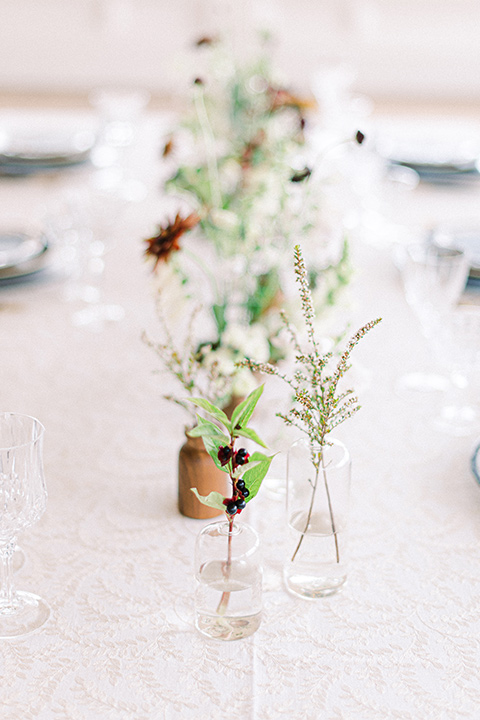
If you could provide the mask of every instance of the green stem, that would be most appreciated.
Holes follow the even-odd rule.
[[[338,541],[336,527],[331,500],[327,479],[326,468],[324,462],[324,455],[322,452],[322,469],[329,511],[332,533],[334,537],[335,544],[336,558],[336,562],[339,563],[340,561]]]
[[[228,580],[230,575],[232,551],[232,539],[234,519],[234,515],[228,515],[228,519],[229,527],[228,532],[227,555],[227,560],[223,567],[224,578]],[[217,614],[224,615],[228,607],[230,596],[230,591],[223,591],[217,610]],[[232,455],[230,461],[230,478],[232,482],[232,495],[234,492],[235,484],[232,476],[234,471],[234,447],[235,439],[232,434],[230,437],[230,446],[232,451]]]
[[[210,187],[211,199],[212,205],[220,209],[222,208],[222,198],[215,152],[215,139],[210,124],[207,111],[205,106],[203,89],[195,95],[195,103],[199,120],[203,135],[206,149],[207,163]]]
[[[296,548],[290,561],[293,562],[301,546],[306,533],[307,533],[310,523],[314,502],[316,489],[318,481],[319,468],[317,466],[316,469],[315,480],[312,489],[312,494],[309,508],[306,521],[305,527],[302,533]]]
[[[326,493],[331,526],[335,544],[336,562],[340,562],[339,548],[337,534],[336,525],[327,478],[326,465],[325,467],[323,445],[321,459],[322,471]],[[318,482],[319,471],[319,467],[316,466],[315,480],[312,489],[310,504],[304,529],[291,559],[291,562],[293,562],[301,546],[310,524]]]
[[[233,516],[230,516],[229,521],[228,539],[227,548],[227,559],[223,569],[223,573],[226,580],[229,579],[231,564],[232,546],[233,521]],[[223,591],[219,604],[216,611],[218,615],[225,615],[228,605],[230,597],[230,591]]]

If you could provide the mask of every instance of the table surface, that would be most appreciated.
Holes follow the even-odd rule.
[[[117,221],[109,228],[103,297],[124,307],[125,317],[97,332],[71,322],[80,303],[64,299],[71,285],[58,267],[50,268],[34,282],[0,288],[0,395],[2,408],[36,416],[45,424],[45,467],[50,500],[44,517],[19,539],[27,560],[15,576],[16,587],[41,594],[51,606],[50,622],[32,635],[0,643],[0,715],[6,720],[114,720],[207,719],[272,720],[283,717],[293,720],[461,720],[478,718],[480,702],[480,635],[479,594],[480,491],[468,466],[477,437],[449,437],[432,428],[437,407],[430,401],[409,402],[395,395],[395,383],[402,373],[428,361],[428,350],[403,296],[388,238],[357,238],[352,246],[355,274],[349,293],[349,313],[355,326],[382,314],[383,322],[358,348],[355,372],[363,408],[339,433],[352,452],[351,569],[346,587],[335,596],[312,602],[294,598],[282,589],[280,549],[285,530],[283,493],[267,485],[242,517],[259,531],[264,553],[264,610],[261,628],[250,638],[230,644],[206,640],[193,627],[193,552],[195,537],[205,523],[180,516],[176,506],[177,455],[183,440],[183,412],[161,398],[171,385],[169,377],[156,373],[157,359],[141,340],[141,331],[158,332],[153,306],[153,282],[142,254],[142,240],[169,208],[159,189],[158,149],[166,128],[164,115],[150,116],[137,154],[129,156],[123,189],[130,199],[119,202]],[[57,175],[0,181],[0,220],[4,224],[58,212],[76,187],[100,187],[109,174],[83,169]],[[390,219],[415,224],[421,220],[452,219],[479,212],[480,188],[438,189],[420,186],[389,206]],[[259,432],[272,430],[274,393],[259,416]]]

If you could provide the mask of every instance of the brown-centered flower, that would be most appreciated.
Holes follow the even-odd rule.
[[[159,226],[159,230],[156,235],[146,240],[147,246],[144,253],[148,257],[156,257],[154,268],[155,271],[160,261],[166,262],[169,258],[172,252],[180,250],[179,239],[186,232],[190,230],[198,224],[201,218],[194,212],[186,217],[182,217],[178,212],[173,222],[169,222],[165,227]]]

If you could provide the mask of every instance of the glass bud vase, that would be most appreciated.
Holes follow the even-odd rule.
[[[347,519],[350,493],[351,461],[347,448],[340,441],[332,440],[323,447],[312,447],[306,438],[294,442],[289,450],[287,460],[287,519],[289,531],[286,560],[284,566],[284,579],[287,589],[295,595],[313,599],[333,594],[346,582],[348,557],[347,538]]]
[[[234,640],[244,638],[254,633],[260,625],[262,608],[262,569],[259,548],[259,539],[255,530],[247,524],[225,520],[212,523],[203,528],[197,538],[195,550],[195,574],[196,580],[195,607],[195,625],[200,632],[208,637],[223,640]]]

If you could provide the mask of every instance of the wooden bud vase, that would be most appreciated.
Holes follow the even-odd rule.
[[[221,515],[223,512],[200,503],[190,488],[195,487],[200,495],[207,495],[214,490],[228,497],[228,474],[218,469],[205,449],[202,438],[198,437],[191,438],[187,435],[186,441],[179,451],[178,478],[178,505],[180,513],[188,517],[198,519],[208,519]]]

